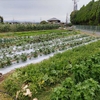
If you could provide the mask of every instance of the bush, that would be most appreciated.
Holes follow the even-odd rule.
[[[62,81],[62,85],[58,87],[54,88],[53,92],[51,96],[51,100],[98,100],[100,99],[99,95],[100,91],[100,86],[97,81],[96,81],[91,78],[86,80],[82,82],[80,82],[77,84],[75,84],[73,80],[69,77],[70,78],[66,78],[66,79],[63,83]]]
[[[27,31],[38,30],[42,30],[55,29],[59,28],[59,25],[58,25],[54,24],[56,25],[52,24],[35,24],[37,25],[31,24],[10,24],[12,25],[8,24],[0,24],[0,32],[14,32]]]

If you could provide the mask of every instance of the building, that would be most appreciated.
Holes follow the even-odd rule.
[[[55,24],[60,24],[62,22],[58,19],[56,18],[52,18],[46,21],[50,22],[48,23]]]

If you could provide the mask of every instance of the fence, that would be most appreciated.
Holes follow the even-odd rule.
[[[78,29],[90,31],[95,32],[100,32],[100,26],[95,26],[83,25],[75,25],[75,28]]]

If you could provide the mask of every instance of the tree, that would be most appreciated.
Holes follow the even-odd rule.
[[[98,0],[97,5],[96,18],[96,24],[99,25],[100,25],[100,0]]]
[[[0,23],[3,23],[3,18],[4,17],[0,16]]]
[[[91,0],[86,6],[83,5],[80,10],[76,11],[78,12],[73,11],[70,16],[71,22],[73,24],[80,25],[78,24],[83,25],[100,25],[100,0],[94,1],[95,0]]]
[[[48,23],[44,20],[39,23],[41,24],[46,24]]]
[[[70,20],[72,24],[76,24],[76,16],[78,11],[73,11],[70,16]]]

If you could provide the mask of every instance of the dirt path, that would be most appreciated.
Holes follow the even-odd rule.
[[[3,74],[0,78],[0,83],[4,82],[2,81],[4,80],[12,73],[15,71],[13,70],[5,74]]]

